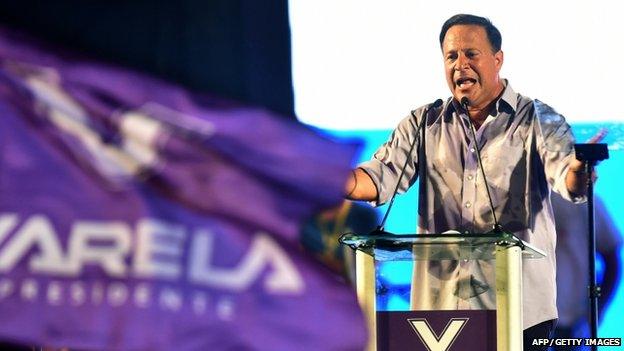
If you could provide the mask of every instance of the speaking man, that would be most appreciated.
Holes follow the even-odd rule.
[[[400,181],[399,191],[404,192],[420,177],[418,233],[437,233],[452,230],[468,233],[483,233],[492,230],[493,222],[485,183],[478,166],[477,147],[480,151],[496,216],[504,229],[546,252],[548,258],[524,261],[523,267],[524,349],[536,349],[531,347],[532,338],[546,338],[551,335],[557,320],[554,252],[556,237],[549,192],[555,191],[571,202],[584,201],[586,176],[583,163],[575,159],[573,147],[574,139],[569,126],[561,115],[544,103],[516,93],[509,82],[498,75],[504,61],[500,32],[487,18],[458,13],[443,24],[439,37],[447,82],[452,96],[442,103],[433,103],[422,106],[403,119],[387,141],[376,152],[373,158],[353,171],[345,189],[347,199],[369,201],[377,205],[385,203],[392,196],[404,163],[409,156],[404,176]],[[466,308],[487,308],[492,299],[482,297],[465,300]],[[486,294],[493,294],[493,283],[483,279]],[[476,280],[485,267],[472,267]],[[476,140],[472,137],[471,123],[476,130]],[[420,123],[424,123],[424,133],[417,131]],[[414,152],[409,153],[414,141]]]

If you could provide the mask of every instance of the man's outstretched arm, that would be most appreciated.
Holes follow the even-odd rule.
[[[345,186],[345,198],[350,200],[371,201],[375,201],[378,197],[378,191],[370,176],[365,171],[360,168],[355,168],[351,173]]]

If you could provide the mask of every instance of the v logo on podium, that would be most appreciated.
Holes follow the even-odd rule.
[[[422,318],[410,318],[408,321],[420,339],[429,351],[447,351],[451,346],[470,318],[451,318],[444,329],[439,336],[435,333],[426,319]]]

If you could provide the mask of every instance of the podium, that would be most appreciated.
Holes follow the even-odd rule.
[[[542,251],[505,232],[497,232],[482,234],[462,234],[458,233],[398,235],[380,231],[365,235],[346,233],[339,240],[356,251],[356,288],[359,303],[364,312],[370,335],[367,349],[380,351],[421,350],[433,351],[472,350],[523,351],[522,307],[522,259],[538,259],[546,256]],[[376,308],[376,266],[382,262],[411,261],[413,265],[410,293],[410,309],[406,311],[381,311]]]

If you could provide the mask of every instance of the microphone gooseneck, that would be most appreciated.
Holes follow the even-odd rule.
[[[382,220],[380,224],[373,232],[383,232],[385,223],[388,217],[396,196],[400,187],[400,183],[404,175],[406,168],[410,161],[413,150],[417,140],[419,140],[422,135],[421,131],[424,132],[424,128],[429,112],[432,108],[437,108],[443,104],[442,99],[437,99],[436,101],[428,105],[425,109],[422,116],[421,123],[419,124],[414,110],[411,111],[411,114],[414,119],[417,126],[416,129],[416,134],[412,142],[399,176],[394,190],[387,209]]]
[[[469,115],[468,108],[470,105],[470,100],[465,96],[461,98],[460,103],[463,108],[468,115],[469,124],[477,156],[478,165],[481,171],[489,203],[491,213],[494,222],[493,227],[493,231],[502,231],[500,224],[497,219],[490,191],[485,172],[483,167],[482,160],[478,143],[476,137],[476,133],[474,125]]]

